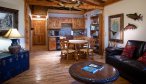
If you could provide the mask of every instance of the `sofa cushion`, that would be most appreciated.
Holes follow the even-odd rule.
[[[146,64],[146,52],[144,52],[143,56],[139,57],[138,60],[138,61],[143,63]]]
[[[126,46],[123,51],[122,54],[122,56],[125,56],[129,58],[132,58],[134,52],[136,48],[136,46],[132,45],[126,45]]]
[[[140,62],[136,60],[130,60],[132,59],[123,61],[125,64],[129,65],[129,67],[132,67],[141,71],[144,71],[146,75],[146,69],[145,71],[146,65],[144,64],[143,64]]]
[[[123,61],[128,59],[130,59],[125,56],[117,55],[114,56],[109,56],[109,59],[115,59],[113,60]]]

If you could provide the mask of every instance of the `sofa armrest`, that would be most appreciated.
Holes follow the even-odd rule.
[[[106,50],[106,57],[111,56],[117,55],[121,55],[121,53],[122,53],[124,48],[120,48],[116,47],[117,48],[113,47],[107,47]]]

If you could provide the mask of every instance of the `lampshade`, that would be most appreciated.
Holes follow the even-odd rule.
[[[18,38],[22,38],[22,36],[18,31],[16,28],[10,28],[8,32],[3,36],[6,38],[14,39]]]
[[[12,42],[8,49],[10,50],[8,51],[12,54],[16,54],[20,52],[21,46],[19,45],[18,38],[22,38],[22,36],[18,31],[16,28],[10,28],[8,32],[3,36],[6,38],[12,39],[11,40]]]

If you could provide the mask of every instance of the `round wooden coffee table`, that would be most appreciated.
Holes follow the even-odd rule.
[[[117,69],[110,65],[95,61],[86,61],[84,62],[79,62],[74,64],[69,68],[69,72],[72,77],[76,80],[87,84],[103,84],[107,83],[112,82],[118,79],[119,75],[119,73]],[[82,68],[88,65],[91,64],[101,65],[104,67],[99,71],[98,71],[95,73],[94,74],[86,71],[82,70]]]

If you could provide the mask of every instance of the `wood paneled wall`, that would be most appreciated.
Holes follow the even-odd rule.
[[[31,13],[34,15],[45,15],[46,17],[47,13],[48,8],[43,6],[31,6]]]

